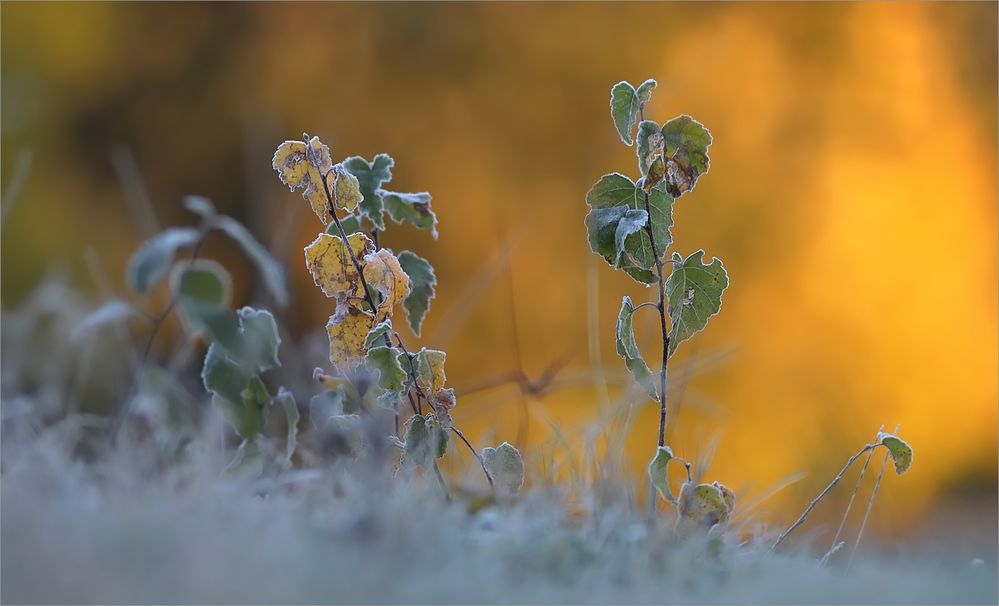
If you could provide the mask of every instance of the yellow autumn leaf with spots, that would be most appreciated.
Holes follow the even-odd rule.
[[[364,277],[367,283],[381,294],[381,301],[378,305],[376,316],[376,322],[380,322],[386,318],[391,316],[393,308],[403,302],[410,292],[410,279],[401,266],[398,259],[387,249],[382,249],[364,256]]]
[[[364,344],[365,338],[374,325],[374,318],[371,314],[352,307],[348,307],[345,314],[338,313],[331,317],[326,327],[330,343],[330,362],[343,373],[349,372],[362,362],[365,354]]]
[[[272,165],[282,182],[289,186],[290,190],[303,189],[303,196],[325,226],[329,221],[328,201],[324,187],[324,178],[327,187],[331,184],[333,163],[329,148],[316,137],[312,137],[307,144],[302,141],[286,141],[277,148],[272,160]]]
[[[321,288],[327,297],[334,297],[341,293],[353,298],[361,298],[365,296],[360,277],[348,251],[341,238],[324,233],[321,233],[305,250],[306,266],[313,278],[315,284]],[[348,236],[347,241],[357,260],[365,258],[374,248],[372,241],[364,233],[358,232]]]
[[[446,353],[442,351],[423,348],[416,356],[416,384],[427,395],[435,394],[444,387],[446,380],[444,368]]]
[[[335,200],[338,207],[348,212],[353,212],[357,207],[363,198],[357,177],[343,169],[342,167],[338,167],[334,183]]]

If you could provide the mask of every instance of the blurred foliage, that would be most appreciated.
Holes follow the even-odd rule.
[[[8,348],[8,333],[34,329],[7,310],[71,303],[69,296],[33,290],[54,267],[76,287],[103,296],[80,251],[95,250],[115,293],[124,293],[124,265],[131,251],[159,226],[194,223],[179,204],[184,194],[203,194],[249,226],[287,267],[300,267],[302,249],[314,236],[309,210],[284,192],[269,168],[272,151],[287,133],[307,131],[366,158],[390,149],[400,164],[394,178],[430,190],[443,227],[430,256],[440,282],[434,313],[423,326],[424,341],[454,352],[448,371],[464,403],[455,418],[473,434],[512,435],[522,428],[520,401],[529,399],[528,442],[541,460],[553,441],[570,440],[584,457],[594,421],[607,418],[604,376],[616,402],[625,377],[593,370],[614,364],[612,319],[622,294],[644,295],[642,288],[591,259],[581,234],[585,192],[596,177],[634,160],[607,122],[607,87],[621,79],[660,82],[650,108],[658,117],[693,112],[715,133],[711,169],[678,212],[677,248],[721,256],[738,287],[710,331],[676,359],[672,446],[687,453],[709,451],[711,435],[722,436],[710,473],[739,491],[759,492],[799,469],[809,477],[764,503],[760,516],[797,511],[830,477],[844,454],[878,424],[896,424],[922,456],[902,490],[885,490],[871,525],[876,530],[910,529],[959,478],[995,486],[997,450],[997,48],[995,4],[373,4],[310,5],[289,11],[275,4],[2,4],[0,25],[1,151],[5,192],[19,151],[30,148],[34,161],[0,241],[5,407],[9,404],[8,368],[26,354]],[[304,340],[327,320],[326,302],[304,271],[289,271],[293,303],[277,317],[291,337]],[[517,368],[534,378],[566,353],[570,361],[543,400],[520,395],[514,385],[463,395],[461,386]],[[253,268],[234,244],[218,239],[204,250],[234,273],[233,303],[270,302]],[[636,475],[643,474],[656,425],[655,408],[636,409],[627,454]],[[404,225],[383,244],[398,249],[420,247],[430,236]],[[656,325],[638,323],[638,344],[654,359]],[[573,473],[573,460],[544,463],[560,473]],[[56,352],[52,372],[68,373]],[[142,209],[148,195],[156,217]]]

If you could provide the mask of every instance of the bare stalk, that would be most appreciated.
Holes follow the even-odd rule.
[[[830,483],[819,495],[815,497],[806,509],[796,521],[786,530],[782,533],[768,551],[772,552],[784,541],[789,534],[804,522],[809,514],[815,507],[821,499],[825,497],[840,480],[849,468],[860,456],[876,447],[877,444],[867,444],[860,450],[850,458],[838,474]]]
[[[861,469],[840,523],[835,535],[832,541],[830,549],[822,559],[823,563],[837,551],[842,546],[838,547],[840,537],[857,494],[861,485],[862,480],[873,456],[873,449],[869,451],[864,464]],[[879,434],[883,429],[883,425],[879,427]]]
[[[874,485],[862,523],[848,559],[847,568],[849,568],[859,545],[865,529],[867,521],[873,506],[880,484],[882,477],[884,476],[890,454],[887,448],[881,468]],[[896,425],[894,433],[898,433],[900,426]]]

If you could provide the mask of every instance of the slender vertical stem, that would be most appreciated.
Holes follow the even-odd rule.
[[[662,361],[660,373],[660,386],[659,395],[660,413],[657,446],[661,447],[665,445],[665,431],[667,418],[667,377],[669,350],[669,331],[666,320],[665,284],[663,273],[663,264],[658,251],[654,235],[649,197],[649,192],[645,190],[644,195],[645,208],[648,214],[648,219],[645,225],[655,260],[656,271],[658,280],[658,299],[657,308],[659,313],[662,337]],[[650,494],[648,505],[650,515],[655,512],[656,497],[654,487],[650,486]]]
[[[889,457],[891,453],[886,448],[886,451],[880,471],[877,477],[868,503],[867,508],[847,563],[847,569],[851,566],[853,558],[859,545],[865,529],[867,521],[873,506],[881,481],[886,469]],[[898,433],[900,426],[896,425],[894,433]]]

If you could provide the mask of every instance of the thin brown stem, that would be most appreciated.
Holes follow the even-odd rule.
[[[830,483],[819,495],[815,497],[806,509],[796,521],[786,530],[782,533],[768,551],[772,552],[784,541],[791,532],[804,523],[809,513],[811,512],[821,499],[825,497],[831,490],[842,478],[851,465],[862,455],[877,446],[877,444],[867,444],[860,450],[850,458],[838,474]]]
[[[452,425],[451,428],[452,432],[456,434],[465,444],[480,464],[489,484],[490,488],[494,488],[493,481],[485,466],[484,462],[482,458],[470,442],[458,428]]]

